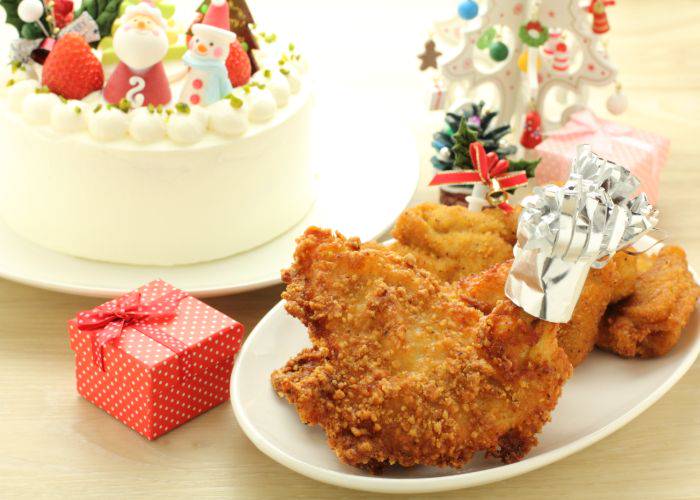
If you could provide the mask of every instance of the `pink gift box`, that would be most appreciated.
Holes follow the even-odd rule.
[[[571,115],[570,119],[561,129],[547,134],[545,140],[535,148],[542,159],[536,171],[536,182],[542,184],[567,181],[572,160],[576,153],[577,146],[584,144],[591,145],[593,152],[630,170],[641,182],[640,190],[646,193],[651,203],[656,203],[659,196],[659,183],[661,171],[665,164],[668,155],[670,142],[668,138],[646,131],[598,118],[590,110],[583,110]]]

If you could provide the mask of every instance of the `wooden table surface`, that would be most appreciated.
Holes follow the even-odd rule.
[[[258,451],[240,430],[227,403],[154,442],[149,442],[79,397],[74,389],[73,356],[68,346],[65,321],[77,311],[95,306],[100,300],[43,291],[0,280],[0,498],[51,496],[153,497],[316,498],[366,498],[370,495],[323,485],[282,467]],[[700,60],[695,53],[700,45],[700,1],[681,1],[627,0],[610,9],[612,57],[619,65],[631,109],[619,120],[668,135],[672,140],[672,152],[662,179],[661,226],[687,249],[691,263],[700,270],[700,242],[698,200],[700,180],[700,98]],[[587,449],[548,467],[504,482],[425,498],[700,498],[700,364],[696,363],[681,381],[655,405],[623,429]],[[403,106],[419,87],[394,88],[390,78],[415,76],[415,52],[421,46],[426,20],[434,18],[427,2],[390,0],[381,3],[364,0],[351,4],[308,0],[291,3],[315,15],[304,21],[307,32],[294,25],[296,39],[308,32],[310,41],[343,29],[359,49],[344,48],[344,86],[387,98],[386,110],[405,115],[419,141],[423,158],[427,158],[428,126],[422,124],[417,111]],[[249,330],[279,298],[280,286],[249,293],[206,301],[244,323]],[[363,29],[381,31],[400,7],[406,10],[390,24],[397,34],[388,42],[354,38],[356,23],[363,23]],[[337,58],[314,43],[307,43],[325,74]],[[282,20],[292,11],[281,2],[259,0],[263,9]],[[384,80],[378,83],[347,69],[363,61]],[[334,19],[331,25],[313,30],[315,19]],[[414,201],[428,199],[435,194],[420,188]],[[336,21],[343,15],[349,22]],[[319,86],[326,83],[319,74]]]

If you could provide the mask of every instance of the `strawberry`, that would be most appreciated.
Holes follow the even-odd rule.
[[[239,42],[236,40],[230,45],[230,52],[226,62],[229,78],[234,87],[238,87],[246,84],[250,79],[252,70],[250,58]]]
[[[69,33],[58,40],[44,63],[42,77],[42,84],[47,87],[54,93],[68,99],[81,99],[93,92],[101,90],[104,84],[104,73],[101,63],[92,52],[90,47],[83,37],[76,33]]]

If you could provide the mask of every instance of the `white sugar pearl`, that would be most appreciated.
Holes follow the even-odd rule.
[[[267,88],[272,94],[279,108],[281,108],[287,105],[291,92],[290,85],[286,77],[279,72],[273,72],[273,73],[270,79],[267,83]]]
[[[115,108],[103,108],[97,112],[91,111],[88,112],[88,130],[95,139],[103,141],[110,141],[120,139],[126,135],[128,130],[129,122],[127,114]]]
[[[247,116],[248,110],[245,104],[241,107],[237,109],[233,107],[228,99],[224,99],[209,107],[210,114],[209,121],[209,126],[211,130],[226,136],[235,136],[243,134],[247,130],[249,125]]]
[[[151,143],[163,140],[166,136],[166,122],[163,113],[152,112],[143,107],[133,110],[129,127],[129,133],[137,142],[144,143]]]
[[[53,108],[60,104],[60,99],[54,93],[38,93],[34,92],[27,95],[23,101],[22,112],[25,119],[28,123],[35,124],[45,124],[49,122]]]
[[[167,125],[167,131],[168,137],[176,143],[185,144],[192,144],[201,140],[205,133],[205,127],[199,118],[191,114],[187,114],[176,112],[168,118]]]
[[[66,133],[73,133],[86,129],[86,122],[87,106],[81,101],[71,100],[64,103],[60,103],[53,108],[50,121],[52,126],[56,131]]]
[[[276,102],[272,94],[269,90],[266,89],[262,90],[253,90],[249,100],[250,111],[249,112],[249,118],[251,122],[262,123],[269,121],[275,114],[277,107]]]
[[[44,7],[41,0],[22,0],[17,8],[17,13],[20,19],[26,23],[33,23],[39,20],[44,13]]]
[[[33,93],[39,86],[38,82],[34,80],[24,80],[15,83],[8,88],[7,95],[10,108],[11,109],[16,112],[21,112],[22,110],[24,100],[28,95]]]

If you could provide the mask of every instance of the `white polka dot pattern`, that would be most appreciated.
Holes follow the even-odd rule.
[[[235,353],[239,350],[243,337],[243,326],[239,323],[191,296],[177,299],[176,316],[147,324],[148,330],[164,333],[182,343],[187,348],[179,354],[138,330],[131,324],[125,324],[120,335],[106,343],[103,350],[104,370],[95,362],[93,348],[96,336],[103,330],[81,330],[79,326],[80,318],[76,317],[68,322],[71,347],[76,356],[76,375],[78,392],[85,398],[149,439],[154,439],[229,398],[229,381]],[[163,281],[157,280],[139,289],[141,304],[147,308],[163,296],[178,297],[178,290]],[[119,298],[104,305],[116,305]],[[143,323],[137,325],[139,329],[143,329]]]
[[[582,111],[573,114],[569,122],[560,129],[549,135],[535,150],[542,159],[536,171],[536,180],[539,185],[567,181],[571,163],[575,155],[577,146],[583,144],[590,144],[595,153],[630,170],[642,182],[639,191],[645,192],[653,205],[659,199],[659,186],[660,176],[669,152],[670,142],[668,138],[646,131],[604,120],[594,116],[590,111]]]

